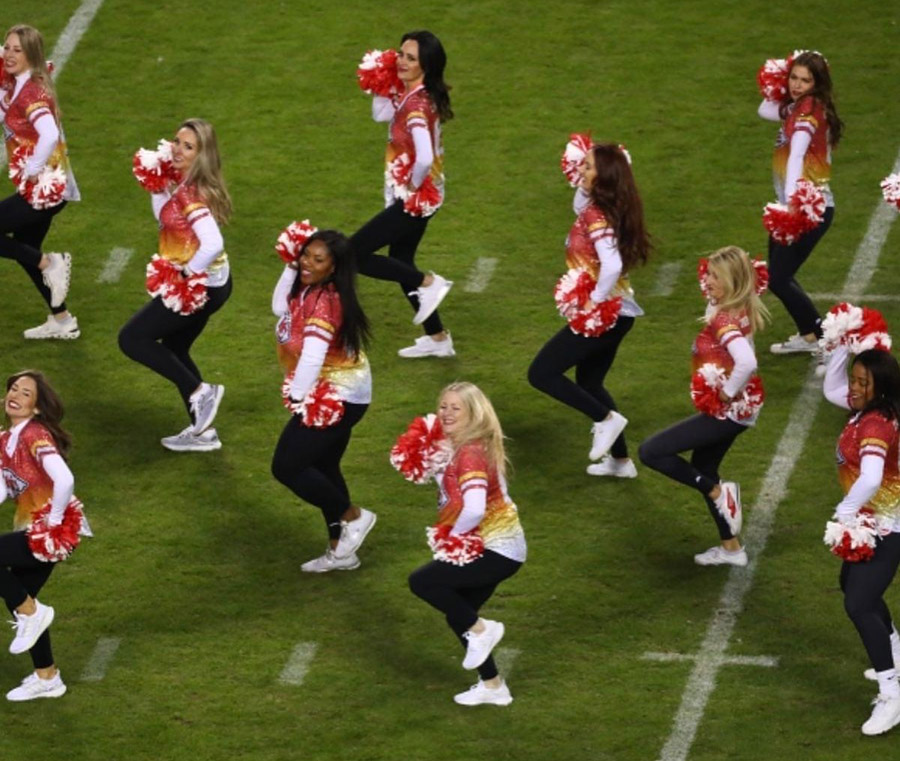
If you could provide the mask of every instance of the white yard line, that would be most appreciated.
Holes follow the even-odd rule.
[[[730,567],[729,576],[698,652],[692,656],[694,664],[669,736],[660,754],[660,761],[684,761],[688,755],[711,693],[714,689],[719,669],[726,659],[725,654],[745,597],[752,585],[758,559],[762,555],[773,526],[778,507],[784,497],[791,474],[802,453],[821,398],[821,381],[817,381],[811,368],[803,388],[793,407],[784,433],[781,438],[764,479],[757,502],[749,515],[744,540],[751,553],[750,562],[746,568]],[[875,271],[880,253],[897,213],[880,200],[871,218],[868,229],[857,251],[844,285],[842,300],[855,301],[863,295]],[[900,152],[892,170],[900,172]]]
[[[283,684],[294,686],[298,686],[302,684],[309,669],[310,664],[315,655],[318,645],[314,642],[300,642],[294,647],[293,651],[279,677],[279,682]]]
[[[495,270],[498,260],[494,258],[479,257],[470,270],[469,276],[463,288],[464,292],[477,293],[483,292],[486,289]]]
[[[81,675],[81,681],[101,681],[105,676],[107,670],[121,643],[120,638],[99,638],[92,654]]]
[[[671,295],[676,284],[682,268],[683,262],[679,261],[661,263],[657,275],[657,279],[654,287],[650,294],[654,296],[667,296]]]
[[[97,283],[115,283],[119,281],[127,265],[130,258],[134,253],[134,249],[127,248],[115,247],[112,250],[104,265],[103,269],[96,279]]]
[[[773,668],[778,665],[778,658],[766,656],[727,656],[720,659],[720,665],[748,665]],[[697,656],[692,654],[688,654],[665,652],[647,652],[642,657],[643,660],[662,662],[686,662],[696,660]]]

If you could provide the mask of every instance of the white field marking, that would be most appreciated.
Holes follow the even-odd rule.
[[[468,279],[464,287],[464,292],[478,293],[482,292],[486,289],[495,270],[498,260],[494,258],[479,257],[474,264],[470,271]]]
[[[866,304],[878,302],[893,302],[900,301],[900,295],[892,294],[866,294],[860,297]],[[827,302],[834,304],[846,300],[845,295],[836,293],[810,293],[809,297],[815,301]]]
[[[657,277],[656,283],[650,295],[659,296],[668,296],[672,294],[675,285],[682,269],[683,262],[679,261],[665,262],[660,266]]]
[[[57,41],[49,58],[54,63],[54,70],[51,76],[54,81],[57,79],[81,38],[88,29],[104,0],[84,0],[73,14]],[[6,163],[6,154],[4,151],[0,159],[0,170]]]
[[[81,675],[81,681],[101,681],[104,677],[111,661],[118,649],[121,642],[120,638],[99,638],[93,652]]]
[[[301,642],[294,646],[293,651],[279,677],[279,683],[295,686],[301,685],[309,669],[309,666],[317,650],[318,645],[314,642]]]
[[[96,282],[101,283],[114,283],[118,282],[130,258],[134,253],[134,249],[126,248],[114,247],[111,251],[102,271],[96,278]]]
[[[787,425],[765,475],[758,499],[750,515],[744,535],[745,544],[751,548],[750,561],[746,568],[731,567],[717,607],[713,614],[697,654],[670,734],[660,753],[660,761],[685,761],[692,745],[710,695],[715,687],[716,677],[738,617],[742,610],[743,600],[752,585],[758,559],[763,553],[774,522],[777,509],[785,495],[790,477],[804,447],[821,397],[821,381],[816,382],[812,364],[806,382],[793,406]],[[866,233],[859,246],[842,290],[847,300],[857,299],[864,293],[875,270],[880,252],[891,225],[897,215],[884,213],[885,204],[879,199]],[[900,170],[900,151],[894,165],[894,172]]]
[[[504,678],[508,678],[513,668],[514,662],[521,653],[521,649],[503,647],[497,649],[493,654],[498,671]]]
[[[748,665],[773,668],[777,667],[779,658],[767,656],[727,656],[720,659],[720,665]],[[642,655],[642,660],[647,660],[659,662],[683,662],[696,660],[697,655],[665,652],[647,652]]]

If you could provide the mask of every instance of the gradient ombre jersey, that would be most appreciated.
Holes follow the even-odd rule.
[[[860,464],[863,456],[873,455],[885,459],[881,486],[866,506],[872,510],[882,519],[881,523],[893,524],[892,530],[900,530],[900,453],[898,449],[898,423],[894,420],[889,420],[876,411],[855,414],[846,425],[838,440],[837,454],[838,478],[845,495],[860,475]]]
[[[406,153],[414,163],[416,154],[412,133],[414,127],[426,128],[431,138],[434,159],[430,171],[430,177],[440,194],[442,203],[444,194],[443,153],[440,122],[437,112],[424,86],[420,85],[401,100],[396,109],[389,126],[389,136],[385,154],[386,168],[395,158]],[[392,190],[386,186],[386,200],[393,198]]]
[[[192,225],[203,218],[211,216],[211,210],[194,185],[181,184],[162,207],[160,213],[159,255],[180,265],[187,264],[199,248],[201,242],[193,231]],[[227,254],[223,251],[207,269],[211,274],[227,265]]]
[[[47,428],[37,421],[31,420],[20,431],[17,443],[12,455],[8,455],[6,451],[11,431],[0,432],[0,462],[8,496],[16,501],[16,507],[13,525],[15,530],[23,530],[30,524],[32,514],[44,506],[53,494],[53,482],[43,469],[42,460],[48,455],[59,453],[54,440]]]
[[[614,231],[607,221],[603,212],[592,203],[588,203],[578,215],[566,239],[566,265],[568,269],[586,270],[596,280],[598,279],[600,264],[594,243],[603,237],[615,238]],[[618,280],[608,298],[620,297],[633,299],[634,293],[627,274],[623,274]]]
[[[833,205],[833,198],[829,185],[831,173],[831,153],[829,129],[824,106],[812,96],[805,96],[795,103],[790,105],[788,114],[778,133],[773,159],[773,175],[776,192],[781,203],[787,202],[784,196],[788,160],[790,153],[790,141],[794,134],[801,131],[809,133],[812,139],[804,158],[801,179],[809,180],[819,187],[825,197],[827,206]]]

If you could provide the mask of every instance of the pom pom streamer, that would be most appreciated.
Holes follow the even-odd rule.
[[[781,101],[787,94],[790,65],[792,58],[786,59],[768,59],[759,70],[756,77],[759,90],[763,98],[770,101]]]
[[[294,415],[299,416],[304,425],[311,428],[324,428],[334,426],[342,419],[345,410],[344,403],[338,394],[337,387],[330,381],[320,377],[301,402],[296,401],[291,398],[291,382],[293,378],[293,371],[285,377],[281,390],[283,404]]]
[[[170,141],[161,138],[155,151],[141,148],[134,155],[132,165],[132,171],[140,186],[145,190],[151,193],[159,193],[165,191],[171,181],[177,184],[180,179],[172,164],[172,145]]]
[[[596,304],[590,310],[581,307],[589,300],[597,281],[587,271],[579,269],[570,269],[557,282],[554,292],[554,297],[559,313],[568,321],[570,329],[574,332],[587,337],[595,337],[603,334],[615,326],[622,306],[622,297],[616,297]]]
[[[825,209],[825,200],[820,190],[809,180],[798,180],[796,189],[790,199],[788,204],[770,203],[765,206],[763,214],[763,225],[776,242],[789,246],[806,233],[816,228],[822,221]]]
[[[889,352],[893,342],[888,332],[887,324],[882,314],[877,310],[866,307],[859,307],[847,302],[843,302],[830,309],[821,324],[823,335],[819,342],[824,351],[830,352],[841,345],[846,346],[850,353],[857,354],[867,350],[876,349]]]
[[[427,483],[449,463],[452,453],[451,445],[444,435],[440,422],[434,414],[429,414],[423,417],[416,417],[404,433],[399,436],[390,453],[390,463],[406,480],[419,484]]]
[[[300,251],[312,235],[318,232],[318,228],[312,225],[307,218],[300,222],[294,221],[287,226],[278,237],[275,249],[281,259],[288,264],[293,264],[299,259]]]
[[[396,157],[386,166],[385,173],[386,182],[392,187],[395,197],[404,200],[404,211],[413,216],[428,217],[434,214],[440,206],[442,199],[441,194],[430,176],[427,176],[418,189],[413,190],[409,185],[412,172],[412,157],[407,153],[402,153]]]
[[[16,187],[18,193],[35,209],[40,210],[53,207],[61,203],[66,189],[67,179],[65,171],[58,167],[45,166],[38,175],[36,179],[27,179],[25,171],[27,161],[33,152],[33,148],[29,146],[19,146],[14,151],[10,161],[9,170],[9,176]]]
[[[862,510],[849,522],[833,521],[827,521],[823,541],[833,554],[848,562],[867,562],[873,557],[876,545],[876,539],[879,533],[876,520],[872,513],[866,510]]]
[[[397,53],[394,49],[380,50],[376,49],[368,51],[363,57],[356,71],[359,86],[365,93],[384,97],[397,98],[405,91],[405,86],[398,76],[396,63]]]
[[[560,161],[562,171],[571,188],[577,187],[580,183],[580,168],[584,162],[587,153],[592,145],[590,133],[575,133],[571,134]]]
[[[427,540],[435,560],[446,562],[460,567],[476,560],[484,554],[484,545],[481,536],[477,534],[476,530],[456,535],[451,534],[451,527],[447,525],[438,525],[426,528]]]
[[[880,184],[884,200],[888,203],[893,205],[900,211],[900,174],[894,173],[885,178]]]
[[[77,498],[73,498],[66,507],[62,521],[59,525],[51,527],[46,523],[51,511],[51,501],[49,500],[33,514],[32,519],[26,530],[26,537],[31,553],[36,559],[46,562],[57,562],[67,559],[80,542],[80,536],[93,536],[83,513],[83,504]]]
[[[719,393],[727,379],[724,369],[712,363],[705,363],[692,375],[691,388],[691,399],[697,411],[719,419],[745,420],[754,417],[762,408],[765,398],[765,394],[761,379],[757,376],[752,376],[742,390],[729,402],[721,401]]]
[[[172,311],[182,315],[190,315],[202,308],[208,301],[206,273],[193,273],[186,277],[183,267],[155,253],[146,267],[146,290],[151,297],[159,296],[166,307]]]

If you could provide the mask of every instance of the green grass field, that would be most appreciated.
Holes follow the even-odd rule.
[[[41,599],[55,606],[54,651],[70,692],[61,700],[1,706],[0,759],[64,759],[436,760],[657,759],[670,734],[693,663],[642,661],[644,652],[696,653],[722,592],[728,571],[694,566],[692,555],[716,542],[715,530],[698,495],[644,469],[636,481],[614,482],[586,477],[589,422],[527,386],[526,369],[537,350],[560,326],[550,292],[563,267],[563,239],[571,224],[571,196],[557,165],[569,132],[581,130],[628,144],[657,248],[653,261],[632,278],[645,313],[623,346],[608,383],[626,417],[630,445],[691,412],[688,390],[690,347],[703,306],[693,273],[697,256],[730,242],[764,254],[761,209],[772,197],[769,165],[774,128],[756,117],[755,72],[764,59],[811,47],[829,56],[846,133],[834,159],[835,222],[799,278],[811,293],[839,292],[897,155],[898,9],[874,0],[777,5],[756,1],[527,3],[420,0],[414,7],[359,2],[106,0],[57,81],[70,151],[84,200],[58,216],[44,248],[73,252],[74,280],[69,302],[83,329],[78,342],[24,342],[20,331],[44,320],[42,305],[16,264],[2,263],[0,351],[4,374],[29,366],[47,371],[68,404],[67,423],[77,442],[70,462],[97,536],[53,576]],[[354,81],[355,64],[367,48],[394,46],[412,28],[432,28],[448,50],[455,120],[445,126],[447,202],[420,246],[419,261],[458,282],[441,312],[458,348],[456,360],[400,360],[395,352],[418,335],[395,285],[363,279],[360,290],[376,332],[371,353],[376,397],[343,462],[355,500],[380,515],[357,572],[309,578],[298,566],[324,549],[321,517],[272,479],[268,462],[286,416],[280,405],[269,298],[281,267],[272,245],[293,218],[352,232],[380,208],[383,133]],[[823,547],[820,536],[839,495],[832,455],[843,414],[821,403],[729,644],[728,655],[777,657],[778,667],[723,665],[688,756],[693,761],[807,758],[848,761],[895,755],[900,735],[864,739],[859,732],[875,689],[861,678],[866,660],[835,585],[839,564]],[[412,416],[431,410],[440,387],[456,378],[478,382],[492,398],[508,435],[514,470],[511,487],[529,539],[530,560],[485,609],[508,626],[503,647],[518,650],[509,682],[516,700],[509,709],[462,709],[450,699],[472,682],[459,666],[461,652],[441,617],[407,592],[406,575],[428,558],[423,529],[431,520],[435,492],[405,483],[389,466],[386,452]],[[150,204],[129,173],[132,152],[170,134],[189,115],[215,123],[237,212],[225,233],[236,289],[197,344],[195,356],[207,379],[228,387],[216,424],[225,448],[209,455],[174,455],[157,442],[186,425],[178,394],[167,383],[118,353],[117,330],[144,301],[144,265],[157,244]],[[806,359],[771,356],[765,347],[794,331],[784,309],[772,298],[773,325],[757,341],[769,399],[757,429],[740,438],[725,462],[726,475],[741,482],[751,523],[762,480],[809,370]],[[14,0],[3,16],[40,27],[51,50],[81,0]],[[899,230],[892,230],[867,293],[900,295]],[[278,678],[298,642],[318,646],[302,686],[283,685]],[[81,678],[102,638],[120,640],[102,681]],[[487,291],[467,294],[465,281],[480,256],[500,260]],[[115,247],[136,250],[119,283],[96,282]],[[28,658],[0,657],[0,689],[10,689],[29,671]],[[681,263],[672,295],[654,295],[662,265]],[[891,325],[900,325],[898,302],[878,301]]]

